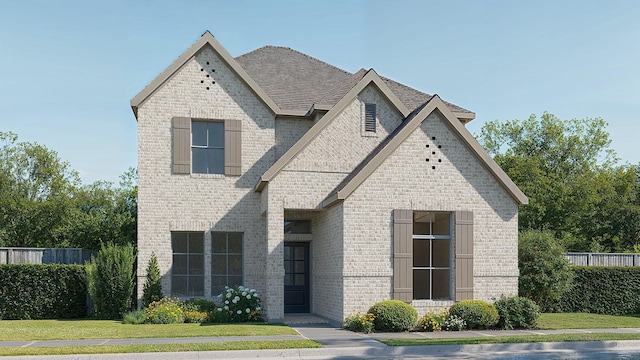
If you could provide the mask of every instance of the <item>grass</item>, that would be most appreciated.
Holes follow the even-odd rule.
[[[479,344],[516,343],[558,342],[595,341],[622,340],[640,340],[640,334],[634,333],[589,333],[587,334],[565,334],[543,335],[496,336],[494,337],[487,337],[436,339],[377,339],[377,340],[390,346],[414,346],[437,345],[456,345]]]
[[[43,355],[97,354],[128,353],[169,352],[198,351],[241,350],[280,349],[317,348],[321,347],[320,343],[310,340],[284,340],[282,341],[241,341],[218,343],[197,343],[175,344],[147,344],[125,345],[103,345],[81,346],[43,347],[34,347],[20,348],[12,347],[4,348],[0,347],[0,356]]]
[[[543,313],[538,320],[538,328],[554,330],[563,329],[586,329],[609,328],[640,328],[640,315],[626,315],[620,316],[580,313]]]
[[[142,338],[204,337],[227,336],[260,336],[283,335],[297,335],[297,332],[289,327],[277,324],[183,324],[165,325],[161,324],[127,325],[117,321],[80,319],[82,320],[0,320],[0,341],[38,340],[64,340]]]

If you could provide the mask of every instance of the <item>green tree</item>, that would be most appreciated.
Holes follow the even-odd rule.
[[[66,240],[63,231],[72,208],[71,199],[74,189],[80,182],[78,174],[69,167],[68,163],[62,161],[56,152],[36,143],[18,142],[16,134],[0,131],[0,245],[23,247],[48,247],[65,246]]]
[[[555,304],[570,287],[572,283],[573,275],[569,268],[569,262],[565,256],[565,250],[549,231],[528,230],[520,233],[519,238],[518,261],[520,276],[518,281],[519,287],[519,295],[534,300],[540,307],[542,312],[553,310]]]
[[[94,302],[94,310],[96,315],[103,318],[114,319],[119,319],[127,311],[131,309],[131,302],[134,289],[135,273],[134,267],[136,256],[133,246],[129,244],[118,246],[111,244],[105,245],[103,244],[97,256],[87,263],[85,267],[87,272],[88,288],[90,294]]]
[[[551,114],[545,113],[539,118],[533,115],[525,121],[514,120],[505,122],[494,121],[486,123],[481,130],[479,140],[499,164],[529,198],[529,204],[520,208],[519,225],[521,231],[527,229],[550,230],[571,250],[602,250],[615,251],[630,250],[633,244],[638,242],[638,221],[634,221],[640,214],[637,198],[638,190],[638,167],[618,166],[615,153],[610,147],[611,141],[606,130],[606,122],[599,118],[561,120]]]
[[[161,281],[161,277],[156,255],[153,252],[152,255],[148,262],[146,279],[143,289],[143,306],[146,307],[151,303],[159,300],[163,298]]]

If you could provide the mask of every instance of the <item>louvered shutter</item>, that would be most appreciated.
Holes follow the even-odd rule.
[[[189,174],[191,169],[190,161],[191,157],[191,119],[187,117],[173,117],[173,146],[172,153],[173,157],[172,166],[174,174]]]
[[[473,231],[473,213],[468,211],[458,211],[455,214],[455,267],[456,280],[455,299],[457,301],[473,299],[473,244],[474,240]]]
[[[395,209],[393,212],[393,239],[394,243],[393,286],[393,298],[399,300],[409,303],[413,300],[413,242],[412,238],[413,234],[413,210],[405,210]]]
[[[365,131],[368,132],[376,132],[376,104],[372,104],[368,103],[366,104],[365,105]]]

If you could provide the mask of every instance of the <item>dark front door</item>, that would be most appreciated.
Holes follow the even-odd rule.
[[[308,313],[310,309],[309,278],[309,243],[285,243],[284,248],[284,264],[285,268],[284,291],[284,313]]]

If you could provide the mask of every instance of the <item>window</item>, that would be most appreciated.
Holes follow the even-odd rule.
[[[224,174],[230,176],[242,176],[242,121],[235,119],[227,119],[223,121],[213,121],[193,120],[188,117],[174,117],[172,124],[172,173],[185,175],[194,173],[215,174]]]
[[[171,240],[173,256],[172,277],[172,296],[181,297],[204,296],[204,244],[203,233],[195,232],[172,232]]]
[[[235,232],[212,232],[212,296],[216,296],[223,291],[225,286],[233,287],[243,284],[243,233]]]
[[[413,299],[447,300],[451,299],[451,265],[452,261],[451,246],[451,217],[449,213],[433,212],[413,212]]]
[[[376,104],[368,103],[366,103],[365,106],[365,125],[364,123],[365,132],[370,132],[375,133],[376,131]]]
[[[224,123],[219,122],[192,121],[192,173],[219,174],[223,174],[225,169],[224,158]]]
[[[311,220],[284,220],[284,234],[311,234]]]

